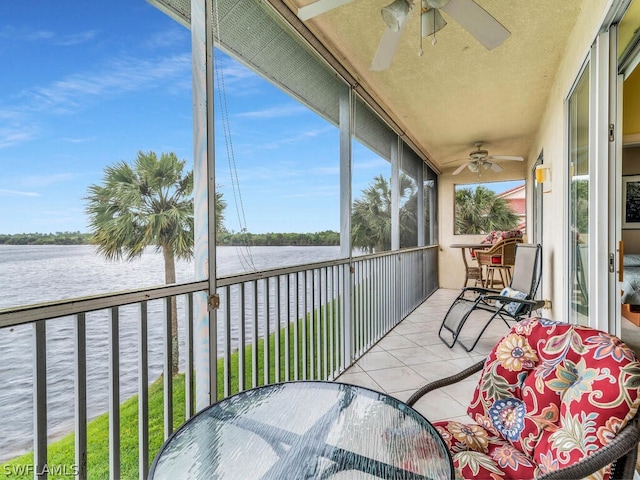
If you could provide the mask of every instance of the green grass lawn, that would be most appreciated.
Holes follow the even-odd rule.
[[[306,361],[303,361],[303,344],[311,342],[311,316],[297,321],[298,341],[294,333],[294,322],[290,326],[288,338],[284,329],[280,330],[280,380],[295,378],[295,344],[299,353],[297,370],[299,378],[315,378],[310,369],[311,362],[330,362],[330,357],[324,355],[323,335],[315,339],[313,357],[309,348],[306,352]],[[121,405],[121,479],[138,479],[138,398],[136,394]],[[89,478],[98,480],[109,479],[108,434],[108,412],[89,422],[87,434],[87,458]],[[163,442],[163,413],[164,405],[163,381],[161,376],[149,388],[149,460],[151,463]],[[74,478],[74,433],[48,445],[49,480]],[[33,479],[33,453],[29,453],[0,465],[0,479]],[[185,417],[185,376],[181,374],[173,378],[174,429],[183,424]],[[314,313],[313,330],[327,332],[334,328],[334,335],[338,335],[334,322],[323,318],[324,310]],[[239,353],[235,352],[230,356],[231,394],[238,392]],[[260,339],[257,345],[258,385],[264,384],[264,340]],[[251,387],[252,346],[246,346],[245,351],[245,389]],[[270,362],[269,383],[275,383],[275,333],[270,335]],[[224,396],[223,376],[224,372],[224,359],[218,359],[218,399]],[[289,376],[285,370],[285,345],[288,341],[289,357]],[[333,365],[339,365],[340,352],[333,352]],[[303,371],[305,363],[307,367],[305,376]],[[306,342],[302,333],[306,331]],[[329,318],[337,318],[335,314]]]

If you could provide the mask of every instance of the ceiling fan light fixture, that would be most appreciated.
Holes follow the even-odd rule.
[[[445,7],[449,2],[451,0],[425,0],[426,4],[431,8],[432,8],[436,9]]]
[[[381,9],[382,18],[389,29],[395,32],[399,31],[402,24],[409,12],[410,6],[407,0],[394,0],[391,4]]]
[[[478,163],[474,161],[472,163],[471,161],[468,165],[469,170],[474,173],[477,173],[479,169]]]
[[[423,0],[423,7],[421,17],[421,36],[426,37],[433,35],[447,25],[447,23],[437,9],[428,7],[427,0]]]
[[[483,162],[482,165],[483,170],[487,170],[491,168],[492,164],[489,162]]]

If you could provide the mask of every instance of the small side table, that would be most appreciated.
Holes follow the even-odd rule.
[[[491,248],[491,244],[476,243],[478,244],[453,244],[449,246],[452,248],[457,248],[461,249],[462,256],[465,268],[465,282],[463,287],[467,287],[470,280],[475,280],[475,286],[478,286],[478,284],[482,287],[486,287],[482,268],[480,265],[474,266],[469,264],[467,257],[467,250],[469,250],[469,256],[472,250]]]

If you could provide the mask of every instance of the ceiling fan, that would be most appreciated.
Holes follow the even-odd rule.
[[[489,155],[488,151],[481,149],[484,142],[480,141],[474,143],[476,149],[470,153],[468,162],[462,165],[455,170],[451,175],[456,175],[463,171],[466,168],[475,173],[481,173],[486,170],[490,169],[495,172],[499,172],[503,170],[501,166],[493,162],[493,160],[523,161],[525,159],[519,156],[497,155]]]
[[[372,63],[370,69],[374,71],[381,71],[387,69],[390,65],[403,32],[411,13],[420,5],[421,21],[421,37],[433,35],[447,24],[441,13],[444,12],[464,28],[490,51],[503,43],[511,33],[473,0],[395,0],[380,11],[387,27],[383,35]],[[317,0],[312,3],[298,9],[298,17],[304,21],[343,5],[354,0]]]

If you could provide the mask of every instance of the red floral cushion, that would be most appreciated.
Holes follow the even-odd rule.
[[[536,466],[532,460],[498,435],[493,431],[482,426],[473,424],[469,425],[454,421],[442,421],[432,423],[445,441],[451,453],[456,473],[456,479],[528,479],[536,477]]]
[[[640,401],[640,365],[633,352],[617,338],[604,332],[585,327],[535,318],[519,321],[489,355],[468,411],[469,415],[486,430],[489,443],[502,446],[506,443],[532,462],[543,473],[570,465],[601,448],[636,414]],[[519,475],[513,476],[505,470],[505,478],[532,478]],[[495,449],[492,445],[484,454],[495,457]],[[609,475],[609,466],[601,472],[605,480]]]
[[[505,231],[499,232],[499,234],[498,238],[508,239],[511,238],[523,238],[523,232],[520,230],[508,230],[510,231]]]

